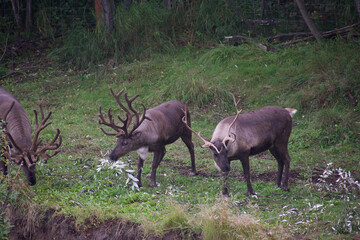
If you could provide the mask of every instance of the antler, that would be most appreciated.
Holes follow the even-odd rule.
[[[182,119],[183,122],[187,128],[195,134],[198,138],[204,142],[204,145],[202,145],[202,148],[206,148],[213,147],[217,153],[221,153],[220,152],[216,146],[212,143],[203,138],[200,134],[200,132],[198,133],[190,127],[190,125],[187,121],[187,113],[188,111],[187,106],[187,102],[185,105],[184,111],[184,115]]]
[[[54,156],[59,153],[58,147],[59,148],[60,147],[62,142],[62,138],[60,134],[60,130],[58,128],[56,134],[52,140],[48,144],[44,146],[38,151],[37,150],[41,143],[41,139],[39,142],[38,139],[39,135],[42,130],[52,123],[51,121],[47,123],[46,123],[50,117],[52,113],[53,112],[49,112],[47,116],[45,117],[42,106],[40,105],[39,104],[40,109],[41,119],[41,124],[39,125],[38,117],[37,112],[36,110],[33,110],[35,115],[35,126],[36,128],[34,136],[32,141],[32,145],[30,149],[30,153],[35,156],[33,161],[34,163],[38,161],[40,156],[44,158],[44,162],[46,163],[48,159],[49,158]],[[54,150],[54,152],[50,154],[45,153],[49,150]],[[58,144],[56,141],[59,139]]]
[[[239,110],[238,111],[238,106],[237,106],[240,101],[240,98],[237,102],[235,98],[235,97],[231,92],[231,94],[233,98],[234,103],[236,110],[237,113],[230,125],[229,125],[226,136],[223,140],[222,142],[225,148],[227,149],[227,146],[226,142],[229,141],[234,142],[235,140],[235,139],[229,136],[230,130],[233,124],[234,124],[242,110],[243,109]]]
[[[115,136],[120,133],[121,133],[121,127],[115,124],[114,121],[113,117],[111,113],[111,109],[108,110],[108,112],[109,122],[106,121],[103,115],[101,110],[101,106],[99,106],[99,111],[98,115],[100,119],[99,120],[99,124],[102,124],[108,126],[112,128],[117,132],[115,133],[110,133],[106,132],[101,126],[100,129],[107,135]],[[126,120],[127,122],[127,119]]]
[[[127,108],[121,103],[120,98],[125,89],[123,89],[118,93],[116,95],[110,87],[110,91],[113,96],[122,110],[124,110],[126,114],[126,118],[122,119],[119,115],[117,116],[120,122],[121,121],[123,125],[119,126],[114,123],[114,119],[111,114],[111,110],[109,108],[108,113],[109,121],[106,121],[104,117],[101,112],[101,105],[99,108],[99,119],[100,117],[99,123],[110,127],[114,129],[117,133],[109,133],[100,128],[105,134],[109,135],[118,136],[121,134],[125,134],[125,136],[130,136],[142,123],[146,119],[151,121],[151,119],[145,116],[146,112],[146,107],[142,102],[141,104],[143,108],[143,114],[139,118],[140,109],[137,111],[133,108],[132,103],[139,95],[138,93],[129,100],[126,92],[124,95],[125,101],[127,102],[128,108]],[[134,116],[136,119],[133,127],[129,132],[128,129]]]
[[[57,149],[61,146],[62,140],[62,138],[60,134],[60,130],[58,129],[57,128],[57,132],[53,139],[52,138],[51,142],[46,145],[40,149],[40,150],[35,153],[35,161],[33,162],[37,162],[38,161],[40,156],[43,158],[45,163],[47,163],[47,160],[52,157],[56,155],[61,151]],[[54,152],[50,154],[45,152],[49,150],[54,150]],[[56,143],[56,142],[58,138],[60,142]]]

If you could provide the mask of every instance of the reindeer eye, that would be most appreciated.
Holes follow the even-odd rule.
[[[129,143],[127,141],[123,141],[122,144],[122,146],[125,146]]]

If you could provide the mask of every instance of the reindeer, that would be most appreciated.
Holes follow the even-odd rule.
[[[142,102],[141,105],[143,109],[143,113],[140,117],[141,108],[137,111],[133,108],[132,103],[139,95],[138,93],[129,100],[126,92],[124,98],[127,104],[127,108],[121,103],[120,98],[125,89],[116,94],[110,87],[110,91],[120,107],[126,114],[125,120],[118,115],[118,119],[122,122],[121,126],[115,124],[114,119],[111,113],[111,109],[108,110],[108,122],[104,117],[101,110],[101,106],[99,106],[99,123],[112,128],[116,133],[108,133],[101,127],[104,134],[117,137],[117,142],[115,147],[109,156],[110,160],[115,161],[131,151],[136,150],[139,156],[138,161],[138,169],[137,173],[138,185],[142,187],[141,180],[141,175],[144,161],[150,152],[154,153],[152,168],[150,175],[151,180],[149,186],[152,187],[156,186],[156,171],[166,152],[165,146],[172,143],[181,138],[187,147],[191,158],[191,176],[196,175],[194,148],[192,141],[192,132],[186,127],[182,121],[184,114],[185,108],[184,104],[178,101],[170,101],[148,110]],[[190,125],[190,116],[188,111],[186,111],[186,120]],[[129,130],[132,120],[134,120],[133,127]]]
[[[227,176],[230,170],[230,162],[234,160],[240,160],[242,164],[244,174],[247,185],[247,196],[255,194],[250,181],[249,155],[250,156],[269,150],[276,159],[278,163],[278,169],[276,181],[276,185],[287,191],[289,190],[288,183],[290,167],[290,158],[287,147],[292,127],[292,116],[296,113],[296,109],[271,106],[266,107],[247,113],[240,115],[241,111],[237,108],[238,103],[232,94],[237,114],[226,118],[219,122],[214,131],[210,141],[206,140],[198,133],[191,129],[185,114],[183,121],[189,129],[199,138],[204,142],[203,148],[209,148],[212,152],[216,168],[221,171],[225,177],[225,183],[222,191],[223,195],[228,195],[228,188],[226,182]],[[284,178],[281,177],[284,169]],[[187,105],[184,110],[186,114]]]
[[[35,125],[36,129],[34,133],[34,137],[32,139],[32,129],[29,118],[19,101],[12,95],[4,89],[0,87],[0,119],[6,123],[5,130],[6,138],[12,148],[4,155],[18,164],[22,164],[22,168],[27,178],[29,185],[36,185],[35,165],[38,160],[43,157],[45,164],[48,159],[54,156],[59,152],[58,148],[60,147],[62,140],[59,128],[53,139],[47,144],[38,149],[41,144],[41,140],[39,140],[39,133],[53,122],[47,122],[51,115],[50,111],[46,117],[40,104],[41,121],[39,126],[37,111],[34,109],[35,119]],[[0,161],[0,169],[4,175],[7,175],[7,165],[4,161]],[[52,150],[52,153],[47,153],[48,150]]]

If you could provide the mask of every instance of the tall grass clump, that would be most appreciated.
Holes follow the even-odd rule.
[[[260,222],[250,215],[245,213],[232,212],[232,211],[229,207],[228,202],[223,200],[215,204],[211,207],[207,206],[204,207],[199,214],[198,224],[202,230],[203,239],[210,239],[208,240],[217,239],[272,239],[271,234],[267,232]]]
[[[117,58],[124,58],[127,60],[137,59],[156,51],[168,50],[172,48],[171,38],[172,37],[166,34],[171,27],[169,23],[169,16],[171,16],[171,12],[165,8],[161,7],[156,3],[151,1],[141,1],[137,4],[134,4],[127,12],[121,5],[117,9],[115,23],[115,30],[112,37],[115,39],[114,44],[114,50],[118,52],[118,56],[114,56]]]
[[[56,59],[67,67],[75,68],[80,69],[85,69],[90,67],[96,64],[104,63],[104,61],[112,55],[111,50],[111,46],[112,38],[107,38],[107,36],[93,31],[85,28],[75,26],[68,31],[65,35],[63,39],[63,43],[62,47],[56,49],[51,52],[49,56]]]

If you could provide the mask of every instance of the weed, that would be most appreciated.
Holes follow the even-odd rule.
[[[121,161],[117,161],[112,163],[106,158],[106,154],[101,153],[101,154],[103,158],[100,159],[100,163],[97,167],[97,172],[98,172],[106,168],[116,171],[115,175],[117,176],[121,176],[125,172],[127,175],[127,179],[125,185],[126,187],[130,182],[131,188],[134,192],[135,189],[139,190],[139,187],[137,183],[139,180],[132,175],[134,174],[130,174],[136,171],[132,169],[129,169],[129,164],[125,164],[125,163]]]

